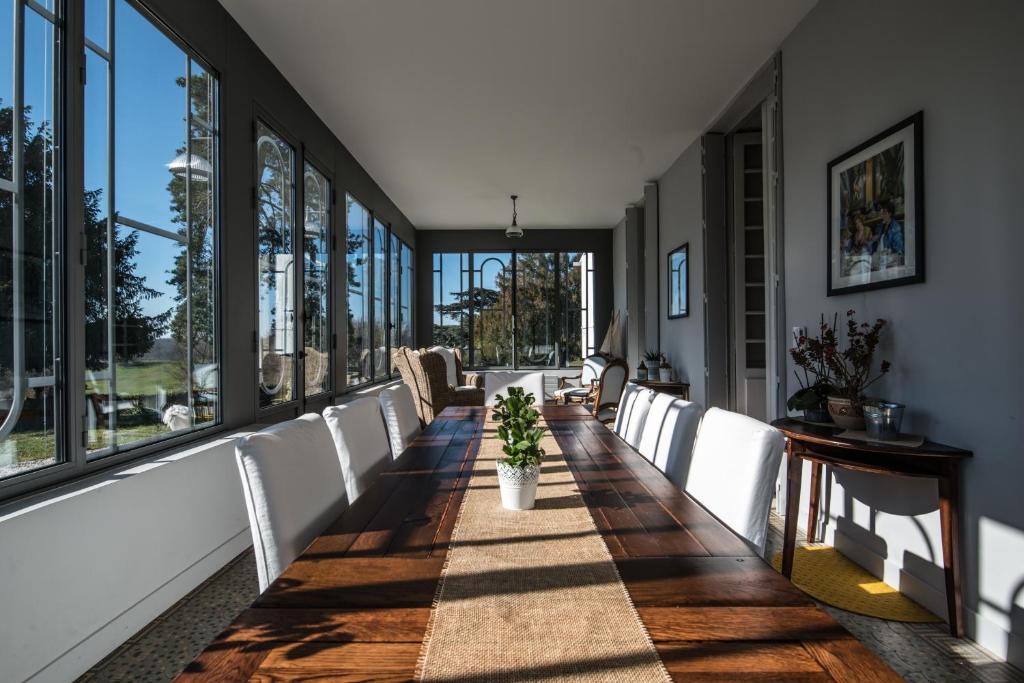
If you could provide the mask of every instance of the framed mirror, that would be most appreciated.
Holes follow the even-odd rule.
[[[667,257],[668,273],[667,281],[668,295],[668,319],[687,317],[689,313],[688,288],[688,242],[680,246],[668,253]]]

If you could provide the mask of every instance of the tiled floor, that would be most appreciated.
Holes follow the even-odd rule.
[[[190,661],[257,596],[258,584],[252,552],[248,551],[237,558],[100,663],[79,680],[92,683],[107,682],[158,683],[170,680]],[[825,606],[825,609],[911,683],[953,683],[970,682],[999,683],[1024,683],[1024,674],[1010,666],[995,659],[971,642],[950,637],[944,627],[936,624],[904,624],[860,616]],[[781,548],[781,519],[773,514],[770,538],[767,551],[769,557]]]

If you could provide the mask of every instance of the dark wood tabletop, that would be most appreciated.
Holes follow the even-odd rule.
[[[892,670],[699,505],[580,406],[544,406],[543,413],[616,564],[623,581],[669,672],[677,680],[900,681]],[[408,680],[413,676],[436,588],[482,434],[484,408],[447,408],[408,450],[185,670],[178,680]]]

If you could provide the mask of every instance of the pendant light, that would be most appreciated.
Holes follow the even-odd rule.
[[[514,194],[510,196],[513,204],[513,214],[511,226],[506,229],[505,234],[507,238],[515,239],[522,238],[524,234],[523,229],[518,226],[517,219],[516,202],[519,196]]]

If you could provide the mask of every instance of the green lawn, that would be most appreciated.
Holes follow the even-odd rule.
[[[169,393],[185,393],[187,389],[187,371],[184,364],[176,361],[141,361],[128,363],[119,363],[116,368],[116,380],[118,395],[122,397],[135,397],[155,394],[159,386]],[[102,381],[97,382],[86,382],[86,392],[108,393]]]

